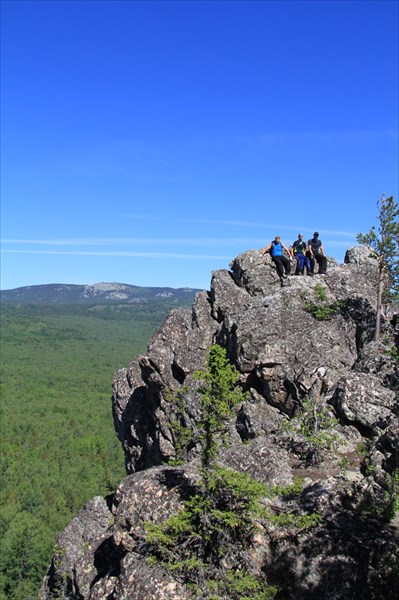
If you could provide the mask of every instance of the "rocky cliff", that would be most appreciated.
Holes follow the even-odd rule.
[[[198,292],[192,310],[174,309],[149,343],[147,353],[116,374],[113,384],[113,413],[116,431],[123,446],[128,475],[110,497],[92,499],[63,532],[40,593],[41,600],[56,598],[129,600],[188,599],[196,596],[159,565],[149,562],[144,525],[146,521],[160,523],[177,511],[198,480],[198,445],[194,440],[200,405],[192,372],[204,367],[209,347],[216,342],[226,348],[246,395],[229,426],[229,442],[220,450],[220,463],[272,485],[285,486],[302,477],[301,493],[268,500],[275,514],[319,513],[321,521],[308,527],[295,520],[280,525],[266,520],[259,524],[247,548],[247,568],[254,573],[263,573],[278,590],[277,599],[396,599],[399,580],[398,527],[399,410],[398,329],[399,316],[392,306],[384,316],[382,340],[374,343],[376,262],[365,247],[348,249],[343,266],[330,261],[326,276],[292,277],[283,289],[269,257],[261,258],[256,250],[244,253],[232,262],[231,269],[213,272],[210,292]],[[180,393],[184,401],[184,423],[194,434],[186,450],[186,462],[179,467],[166,464],[177,456],[171,395]]]

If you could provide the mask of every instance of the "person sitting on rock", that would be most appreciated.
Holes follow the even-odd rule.
[[[326,274],[327,264],[327,259],[325,255],[323,245],[319,238],[319,234],[317,231],[313,233],[313,238],[308,241],[308,248],[309,256],[312,266],[312,270],[314,273],[314,267],[315,261],[317,262],[319,267],[318,272],[319,275],[323,275]]]
[[[290,259],[285,257],[283,254],[283,248],[287,253],[290,258],[290,252],[281,240],[280,236],[276,236],[274,240],[267,246],[261,251],[261,257],[268,252],[270,252],[272,259],[276,266],[277,272],[280,278],[281,284],[284,285],[284,281],[290,273],[291,267]]]
[[[304,275],[304,269],[306,265],[307,274],[313,277],[313,272],[311,266],[310,257],[306,256],[306,252],[307,246],[303,239],[303,234],[299,233],[298,238],[290,247],[291,256],[297,260],[297,264],[296,268],[295,275]]]

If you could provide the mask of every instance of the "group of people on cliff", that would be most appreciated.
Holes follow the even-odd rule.
[[[261,256],[269,252],[276,267],[282,285],[284,285],[284,280],[291,274],[291,259],[296,259],[296,266],[295,275],[305,275],[305,269],[308,276],[313,276],[316,262],[318,265],[318,275],[325,275],[327,267],[327,259],[325,255],[323,244],[319,238],[319,233],[316,231],[306,244],[302,233],[298,233],[298,239],[294,241],[288,249],[282,241],[280,236],[276,236],[274,240],[267,246],[261,250]],[[285,256],[283,251],[287,252],[288,258]]]

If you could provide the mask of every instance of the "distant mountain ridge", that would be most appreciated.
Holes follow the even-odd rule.
[[[26,286],[13,289],[0,291],[0,298],[2,302],[23,303],[41,303],[45,304],[62,303],[75,303],[79,304],[100,303],[144,303],[168,300],[177,304],[192,302],[199,289],[190,288],[142,287],[114,282],[101,282],[90,285],[66,284],[50,284]]]

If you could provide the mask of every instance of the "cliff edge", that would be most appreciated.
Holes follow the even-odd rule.
[[[284,487],[302,478],[301,493],[270,501],[274,512],[316,512],[322,517],[317,525],[263,523],[248,544],[246,561],[250,572],[263,573],[278,590],[276,599],[394,599],[399,582],[398,521],[399,418],[398,313],[392,305],[383,316],[381,341],[374,342],[377,264],[364,246],[348,249],[343,266],[330,261],[326,276],[292,277],[282,289],[269,256],[261,258],[255,249],[244,253],[231,262],[231,270],[213,272],[210,292],[198,292],[192,310],[182,308],[172,311],[150,342],[146,352],[114,375],[112,407],[116,432],[124,449],[127,475],[112,496],[90,500],[60,536],[53,560],[40,592],[41,600],[57,598],[131,600],[185,599],[198,597],[158,564],[149,563],[144,522],[162,523],[180,507],[198,479],[198,446],[195,435],[200,405],[193,372],[204,367],[211,344],[223,345],[247,395],[229,424],[228,443],[220,451],[220,463],[271,485]],[[170,466],[177,453],[173,396],[179,395],[183,400],[184,424],[193,432],[192,441],[185,449],[184,465]]]

